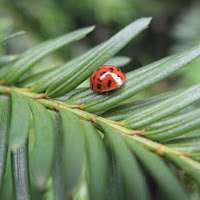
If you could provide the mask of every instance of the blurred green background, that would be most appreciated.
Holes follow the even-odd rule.
[[[125,72],[129,71],[166,56],[183,50],[191,47],[200,42],[200,1],[198,0],[110,0],[34,0],[1,0],[0,7],[0,37],[21,30],[25,30],[27,34],[11,40],[4,45],[0,50],[0,55],[14,54],[15,55],[45,40],[50,39],[79,28],[95,24],[97,28],[85,38],[73,44],[63,48],[55,54],[48,57],[41,62],[34,69],[34,73],[52,67],[59,65],[80,54],[110,37],[125,26],[138,18],[143,17],[152,16],[153,20],[149,28],[141,34],[122,50],[117,54],[131,57],[132,61],[129,65],[123,68]],[[190,65],[166,80],[160,82],[152,87],[146,92],[145,96],[155,94],[177,88],[188,86],[199,81],[200,69],[200,59],[190,64]]]

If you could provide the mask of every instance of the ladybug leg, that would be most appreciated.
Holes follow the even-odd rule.
[[[106,93],[106,96],[108,96],[108,90]]]

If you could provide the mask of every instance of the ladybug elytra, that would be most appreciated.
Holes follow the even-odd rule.
[[[107,92],[118,88],[121,87],[126,79],[126,75],[118,68],[110,65],[105,65],[107,66],[102,66],[95,70],[91,76],[90,79],[90,86],[93,91],[98,92]]]

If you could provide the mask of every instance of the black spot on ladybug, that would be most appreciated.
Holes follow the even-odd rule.
[[[114,69],[112,68],[108,68],[110,69],[108,70],[112,72]]]
[[[122,79],[123,80],[121,76],[118,75],[118,77]]]
[[[117,71],[120,71],[119,67],[118,69],[117,67]]]
[[[91,87],[93,91],[93,84],[91,84]]]
[[[106,72],[105,71],[100,74],[102,75],[106,73]]]
[[[93,81],[96,77],[96,74],[93,78]]]
[[[108,82],[108,86],[109,88],[111,84],[111,80],[109,80]]]
[[[100,79],[97,80],[100,82],[102,82],[102,80]]]
[[[97,87],[100,91],[101,87],[101,84],[97,84]]]
[[[97,69],[95,70],[97,71],[101,69],[99,68]]]

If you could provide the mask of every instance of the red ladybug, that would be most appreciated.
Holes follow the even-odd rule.
[[[90,79],[90,86],[93,91],[98,92],[107,92],[118,88],[122,86],[126,79],[126,75],[118,68],[113,66],[107,65],[106,66],[102,66],[95,70],[91,76]]]

